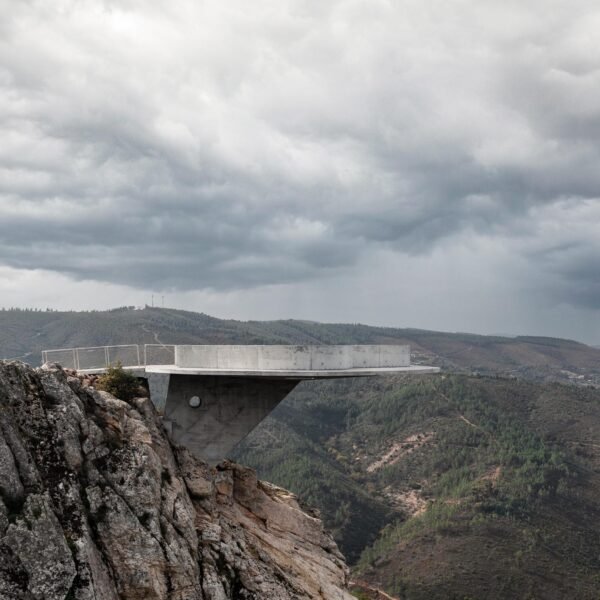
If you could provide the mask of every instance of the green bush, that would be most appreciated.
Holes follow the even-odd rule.
[[[99,378],[96,385],[98,389],[106,391],[118,398],[125,401],[130,400],[138,395],[139,387],[139,382],[137,377],[124,369],[119,361],[115,366],[109,367],[106,373]]]

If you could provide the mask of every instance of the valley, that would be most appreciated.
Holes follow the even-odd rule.
[[[495,598],[502,599],[560,598],[597,599],[600,587],[600,350],[573,341],[533,337],[502,337],[299,321],[247,322],[217,319],[203,314],[152,308],[137,310],[125,308],[104,312],[74,313],[0,311],[0,356],[24,356],[34,364],[44,348],[126,343],[220,343],[262,344],[410,343],[414,362],[441,366],[442,374],[416,378],[407,376],[303,383],[236,449],[233,459],[255,469],[260,477],[295,492],[305,507],[316,507],[352,567],[358,597],[375,597],[369,588],[402,600]]]

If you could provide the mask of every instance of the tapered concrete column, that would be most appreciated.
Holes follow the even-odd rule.
[[[254,429],[291,391],[297,384],[299,380],[256,378],[250,378],[235,376],[204,376],[171,374],[164,412],[165,421],[171,432],[171,437],[175,443],[186,446],[193,454],[210,464],[215,464],[228,456],[234,447]]]
[[[145,378],[146,378],[151,399],[155,407],[159,412],[164,414],[168,393],[170,375],[168,374],[146,373]]]

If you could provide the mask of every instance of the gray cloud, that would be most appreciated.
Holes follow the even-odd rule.
[[[197,3],[180,0],[172,3],[104,2],[10,3],[0,0],[3,13],[0,55],[0,264],[20,270],[39,268],[65,274],[77,280],[95,280],[146,289],[235,291],[274,284],[312,283],[360,272],[367,258],[389,250],[401,256],[429,255],[437,248],[463,244],[471,235],[483,236],[505,251],[515,264],[524,261],[540,274],[536,285],[554,300],[587,308],[600,309],[598,224],[600,217],[600,55],[595,42],[600,26],[600,13],[593,2],[425,3],[347,0],[313,3],[300,1],[244,3]]]

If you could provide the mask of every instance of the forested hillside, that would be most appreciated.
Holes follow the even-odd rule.
[[[600,391],[556,384],[545,385],[497,378],[441,375],[413,378],[394,377],[326,383],[304,383],[240,447],[235,458],[256,468],[261,476],[300,494],[306,502],[318,506],[350,562],[355,562],[355,578],[405,599],[415,600],[457,598],[558,598],[597,599],[600,591]]]

